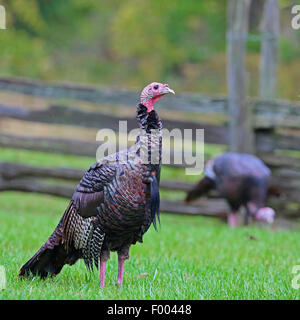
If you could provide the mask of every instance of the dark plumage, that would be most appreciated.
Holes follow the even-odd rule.
[[[58,274],[65,264],[74,264],[79,258],[83,258],[88,269],[98,268],[100,261],[100,268],[101,288],[105,282],[105,270],[106,262],[109,257],[110,251],[117,251],[119,267],[117,284],[122,284],[123,278],[123,268],[124,260],[129,259],[129,247],[138,241],[142,243],[142,237],[152,223],[156,226],[156,217],[159,221],[159,186],[161,159],[162,125],[160,118],[153,108],[153,103],[159,97],[170,92],[174,93],[167,85],[152,83],[143,90],[141,100],[144,104],[140,103],[137,108],[137,117],[140,133],[135,144],[128,149],[106,157],[89,168],[77,186],[72,198],[61,220],[51,236],[32,258],[20,269],[19,276],[26,276],[31,273],[42,277]],[[146,89],[147,95],[143,94]]]
[[[207,193],[213,189],[217,189],[220,193],[227,201],[232,212],[228,215],[228,220],[232,228],[236,226],[236,214],[241,206],[245,206],[246,210],[245,221],[246,225],[250,214],[257,219],[272,222],[274,217],[274,209],[263,207],[268,191],[271,173],[268,167],[259,159],[253,155],[238,153],[228,152],[211,159],[206,165],[204,177],[200,181],[187,195],[186,202],[189,202]]]

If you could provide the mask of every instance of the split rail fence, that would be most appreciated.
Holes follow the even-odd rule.
[[[17,120],[21,123],[34,123],[56,125],[66,125],[78,128],[98,129],[107,128],[118,132],[119,126],[119,120],[127,120],[128,130],[136,128],[135,112],[127,116],[121,116],[113,112],[109,113],[102,110],[101,105],[114,106],[120,110],[124,107],[134,107],[137,102],[138,92],[126,90],[104,88],[73,84],[53,84],[34,81],[26,79],[0,78],[0,96],[11,95],[36,97],[44,100],[48,107],[38,108],[25,108],[18,98],[18,105],[11,103],[6,103],[4,98],[0,103],[0,118]],[[251,104],[252,114],[252,128],[255,139],[255,152],[272,170],[272,185],[280,188],[281,196],[268,199],[269,204],[276,208],[278,212],[290,217],[300,216],[300,104],[287,101],[248,99],[247,103]],[[165,128],[194,129],[204,129],[204,136],[205,144],[213,144],[225,146],[229,146],[228,113],[228,103],[226,97],[210,97],[199,95],[181,94],[163,99],[159,103]],[[1,162],[0,163],[0,191],[13,190],[42,193],[70,198],[76,186],[84,171],[67,168],[52,168],[38,167],[17,163]],[[83,141],[74,139],[33,136],[7,133],[0,131],[0,147],[43,151],[44,152],[95,157],[96,151],[100,144],[95,141]],[[170,213],[214,216],[224,218],[227,208],[226,204],[215,192],[191,205],[187,205],[182,201],[161,200],[161,211]],[[161,189],[187,192],[194,184],[181,181],[161,180]],[[72,106],[72,100],[82,104],[87,103],[99,105],[98,109],[89,110]],[[167,117],[168,113],[182,115],[182,120],[178,117]],[[182,168],[186,166],[171,163],[170,166]],[[47,183],[50,178],[58,183]],[[62,179],[68,183],[61,183]]]

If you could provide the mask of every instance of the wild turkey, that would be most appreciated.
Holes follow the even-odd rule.
[[[57,275],[65,264],[73,265],[79,258],[83,258],[88,269],[98,268],[100,261],[100,286],[104,288],[105,280],[105,267],[111,251],[117,251],[118,257],[118,279],[116,284],[122,285],[124,261],[129,258],[129,247],[138,241],[142,242],[143,235],[148,229],[152,222],[156,230],[156,218],[159,222],[159,187],[161,160],[162,134],[162,123],[157,113],[153,108],[153,103],[166,94],[171,93],[176,94],[167,85],[154,82],[143,89],[137,109],[136,116],[140,130],[136,143],[130,148],[104,158],[90,167],[86,172],[78,185],[68,206],[58,225],[48,240],[26,264],[19,271],[19,276],[37,275],[43,278],[49,275]]]
[[[241,206],[245,206],[246,210],[244,223],[248,225],[249,215],[253,216],[255,219],[269,222],[273,221],[275,214],[274,209],[267,207],[263,207],[268,191],[272,192],[269,188],[269,182],[271,173],[268,167],[259,159],[253,155],[240,153],[228,152],[209,160],[205,167],[205,175],[195,187],[187,193],[186,200],[187,203],[209,192],[210,190],[217,189],[220,193],[227,201],[231,210],[228,216],[228,222],[232,228],[237,226],[237,219],[236,214]]]

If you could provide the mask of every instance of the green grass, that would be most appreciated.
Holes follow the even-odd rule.
[[[162,214],[160,232],[155,232],[152,226],[144,237],[144,243],[132,246],[130,252],[131,259],[126,262],[124,286],[118,290],[114,285],[117,277],[117,256],[113,253],[107,267],[106,286],[104,290],[99,290],[99,272],[89,273],[81,260],[72,267],[66,266],[58,276],[52,279],[41,280],[37,277],[21,280],[17,276],[19,268],[31,257],[49,236],[56,226],[68,203],[68,200],[49,196],[11,192],[2,192],[0,196],[0,264],[6,268],[7,286],[5,290],[0,291],[0,299],[300,299],[300,291],[292,288],[292,280],[295,275],[291,272],[294,265],[300,265],[300,253],[299,230],[280,230],[275,232],[270,229],[254,226],[232,230],[218,220],[200,217],[191,217]],[[38,166],[67,167],[86,169],[96,160],[94,158],[59,155],[30,151],[0,148],[0,161],[20,162]],[[193,182],[199,180],[198,176],[186,176],[184,171],[163,166],[162,179],[175,179]],[[178,199],[183,197],[185,193],[169,192],[163,190],[161,194],[162,198]],[[212,146],[206,150],[211,156],[218,152],[218,148]],[[146,273],[145,277],[139,276]]]
[[[6,148],[0,147],[0,161],[12,162],[44,167],[67,167],[79,169],[88,169],[96,160],[95,158],[87,157],[82,157],[70,155],[54,154],[44,152],[36,151],[32,151],[20,149]]]
[[[100,290],[98,272],[88,273],[82,260],[71,267],[66,265],[58,276],[52,279],[41,280],[37,277],[23,280],[18,279],[18,270],[36,251],[48,237],[55,227],[67,204],[67,200],[53,197],[13,192],[0,193],[0,241],[1,245],[0,262],[6,269],[7,285],[5,290],[0,291],[0,299],[299,299],[300,291],[292,288],[291,283],[294,276],[291,272],[293,266],[300,263],[300,252],[299,231],[288,231],[280,230],[275,232],[267,228],[249,227],[232,230],[217,220],[200,217],[191,217],[162,214],[162,223],[159,232],[155,232],[153,227],[146,233],[143,243],[131,247],[130,260],[126,261],[124,285],[120,290],[113,286],[117,276],[117,264],[116,253],[112,254],[107,267],[107,283],[104,289]],[[140,275],[147,272],[148,276],[140,277]]]

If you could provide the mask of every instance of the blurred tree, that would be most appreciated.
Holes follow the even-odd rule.
[[[200,2],[196,0],[184,1],[167,1],[155,0],[151,1],[139,0],[130,0],[122,3],[117,12],[112,22],[111,28],[112,42],[111,42],[116,58],[123,62],[128,64],[146,78],[162,75],[173,74],[181,76],[181,67],[186,63],[194,63],[201,62],[209,58],[213,51],[224,50],[225,44],[225,2]],[[207,24],[210,19],[214,19],[215,28],[207,28]],[[209,47],[202,46],[208,39],[212,39],[212,45]],[[215,32],[217,28],[221,31],[223,26],[223,32]]]
[[[11,20],[11,24],[17,29],[21,29],[33,35],[42,34],[42,30],[46,27],[43,19],[40,13],[38,0],[29,0],[25,1],[19,0],[11,0],[9,1],[5,1],[5,5],[7,13]]]
[[[268,99],[276,98],[277,90],[278,49],[278,37],[280,29],[279,21],[279,17],[278,0],[267,0],[264,5],[263,20],[261,25],[262,39],[261,53],[260,74],[260,91],[259,93],[261,98]]]
[[[197,91],[208,93],[215,93],[226,94],[226,9],[227,1],[212,0],[208,1],[191,0],[187,1],[177,0],[103,0],[99,1],[91,0],[2,0],[7,12],[7,29],[0,33],[0,66],[2,75],[25,76],[48,80],[67,80],[98,83],[109,85],[138,87],[149,80],[172,81],[173,86],[178,87],[182,90]],[[295,37],[287,28],[283,28],[284,38],[279,39],[280,61],[291,66],[278,73],[285,80],[279,80],[284,86],[283,95],[288,88],[289,95],[294,95],[297,89],[294,83],[283,75],[290,74],[290,78],[297,79],[299,75],[291,75],[296,72],[298,65],[299,49]],[[260,41],[248,41],[248,56],[252,70],[258,69]],[[253,0],[253,22],[258,19],[260,4],[265,1]],[[252,76],[251,87],[251,94],[257,93],[258,75],[255,70]],[[280,8],[286,8],[293,4],[294,0],[279,0]],[[288,20],[282,24],[289,27],[289,9],[282,9],[281,13],[286,13]]]

